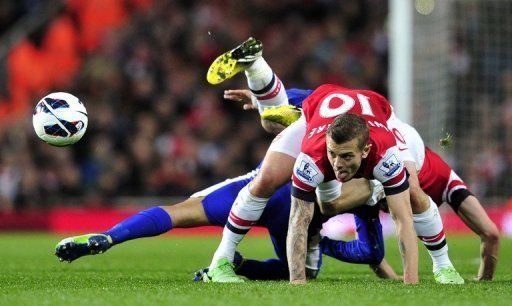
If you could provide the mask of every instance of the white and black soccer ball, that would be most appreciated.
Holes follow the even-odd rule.
[[[78,98],[71,94],[63,92],[55,92],[43,97],[37,104],[33,113],[33,126],[36,133],[40,139],[51,145],[60,147],[70,145],[75,143],[83,137],[88,125],[88,119],[87,112],[84,105]]]

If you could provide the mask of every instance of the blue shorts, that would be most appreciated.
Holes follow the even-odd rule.
[[[232,206],[238,194],[256,175],[256,170],[243,176],[227,180],[223,182],[210,187],[191,196],[193,197],[204,196],[202,203],[207,217],[212,225],[225,226]],[[287,225],[290,211],[290,191],[291,183],[287,183],[278,189],[269,200],[258,223],[259,226],[267,227],[275,227],[275,225]]]

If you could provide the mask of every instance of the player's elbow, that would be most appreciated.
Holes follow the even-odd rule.
[[[498,245],[499,243],[500,238],[500,234],[498,229],[494,223],[492,223],[492,225],[487,229],[482,232],[480,236],[482,241],[483,242],[490,245]]]
[[[430,202],[428,197],[419,185],[414,182],[409,181],[410,183],[409,188],[410,200],[413,213],[421,213],[429,209],[430,206]]]
[[[260,197],[269,197],[284,183],[282,177],[276,172],[271,170],[269,171],[260,171],[260,172],[253,181],[250,190],[252,195]]]

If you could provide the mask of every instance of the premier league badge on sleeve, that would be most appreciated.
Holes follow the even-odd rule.
[[[397,158],[394,154],[390,156],[383,162],[382,162],[379,168],[384,174],[386,177],[390,177],[401,167],[401,163],[400,163]]]
[[[300,167],[296,170],[297,176],[306,181],[309,183],[313,182],[314,178],[318,173],[318,171],[312,167],[311,168],[311,163],[303,161],[301,161]]]
[[[305,184],[311,187],[316,188],[324,179],[324,175],[320,169],[315,163],[311,157],[306,154],[301,152],[297,158],[295,162],[294,169],[294,180],[296,179]]]

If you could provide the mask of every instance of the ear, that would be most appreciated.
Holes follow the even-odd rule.
[[[363,150],[362,157],[362,158],[366,158],[369,154],[372,146],[372,144],[368,144],[366,145],[365,146]]]

